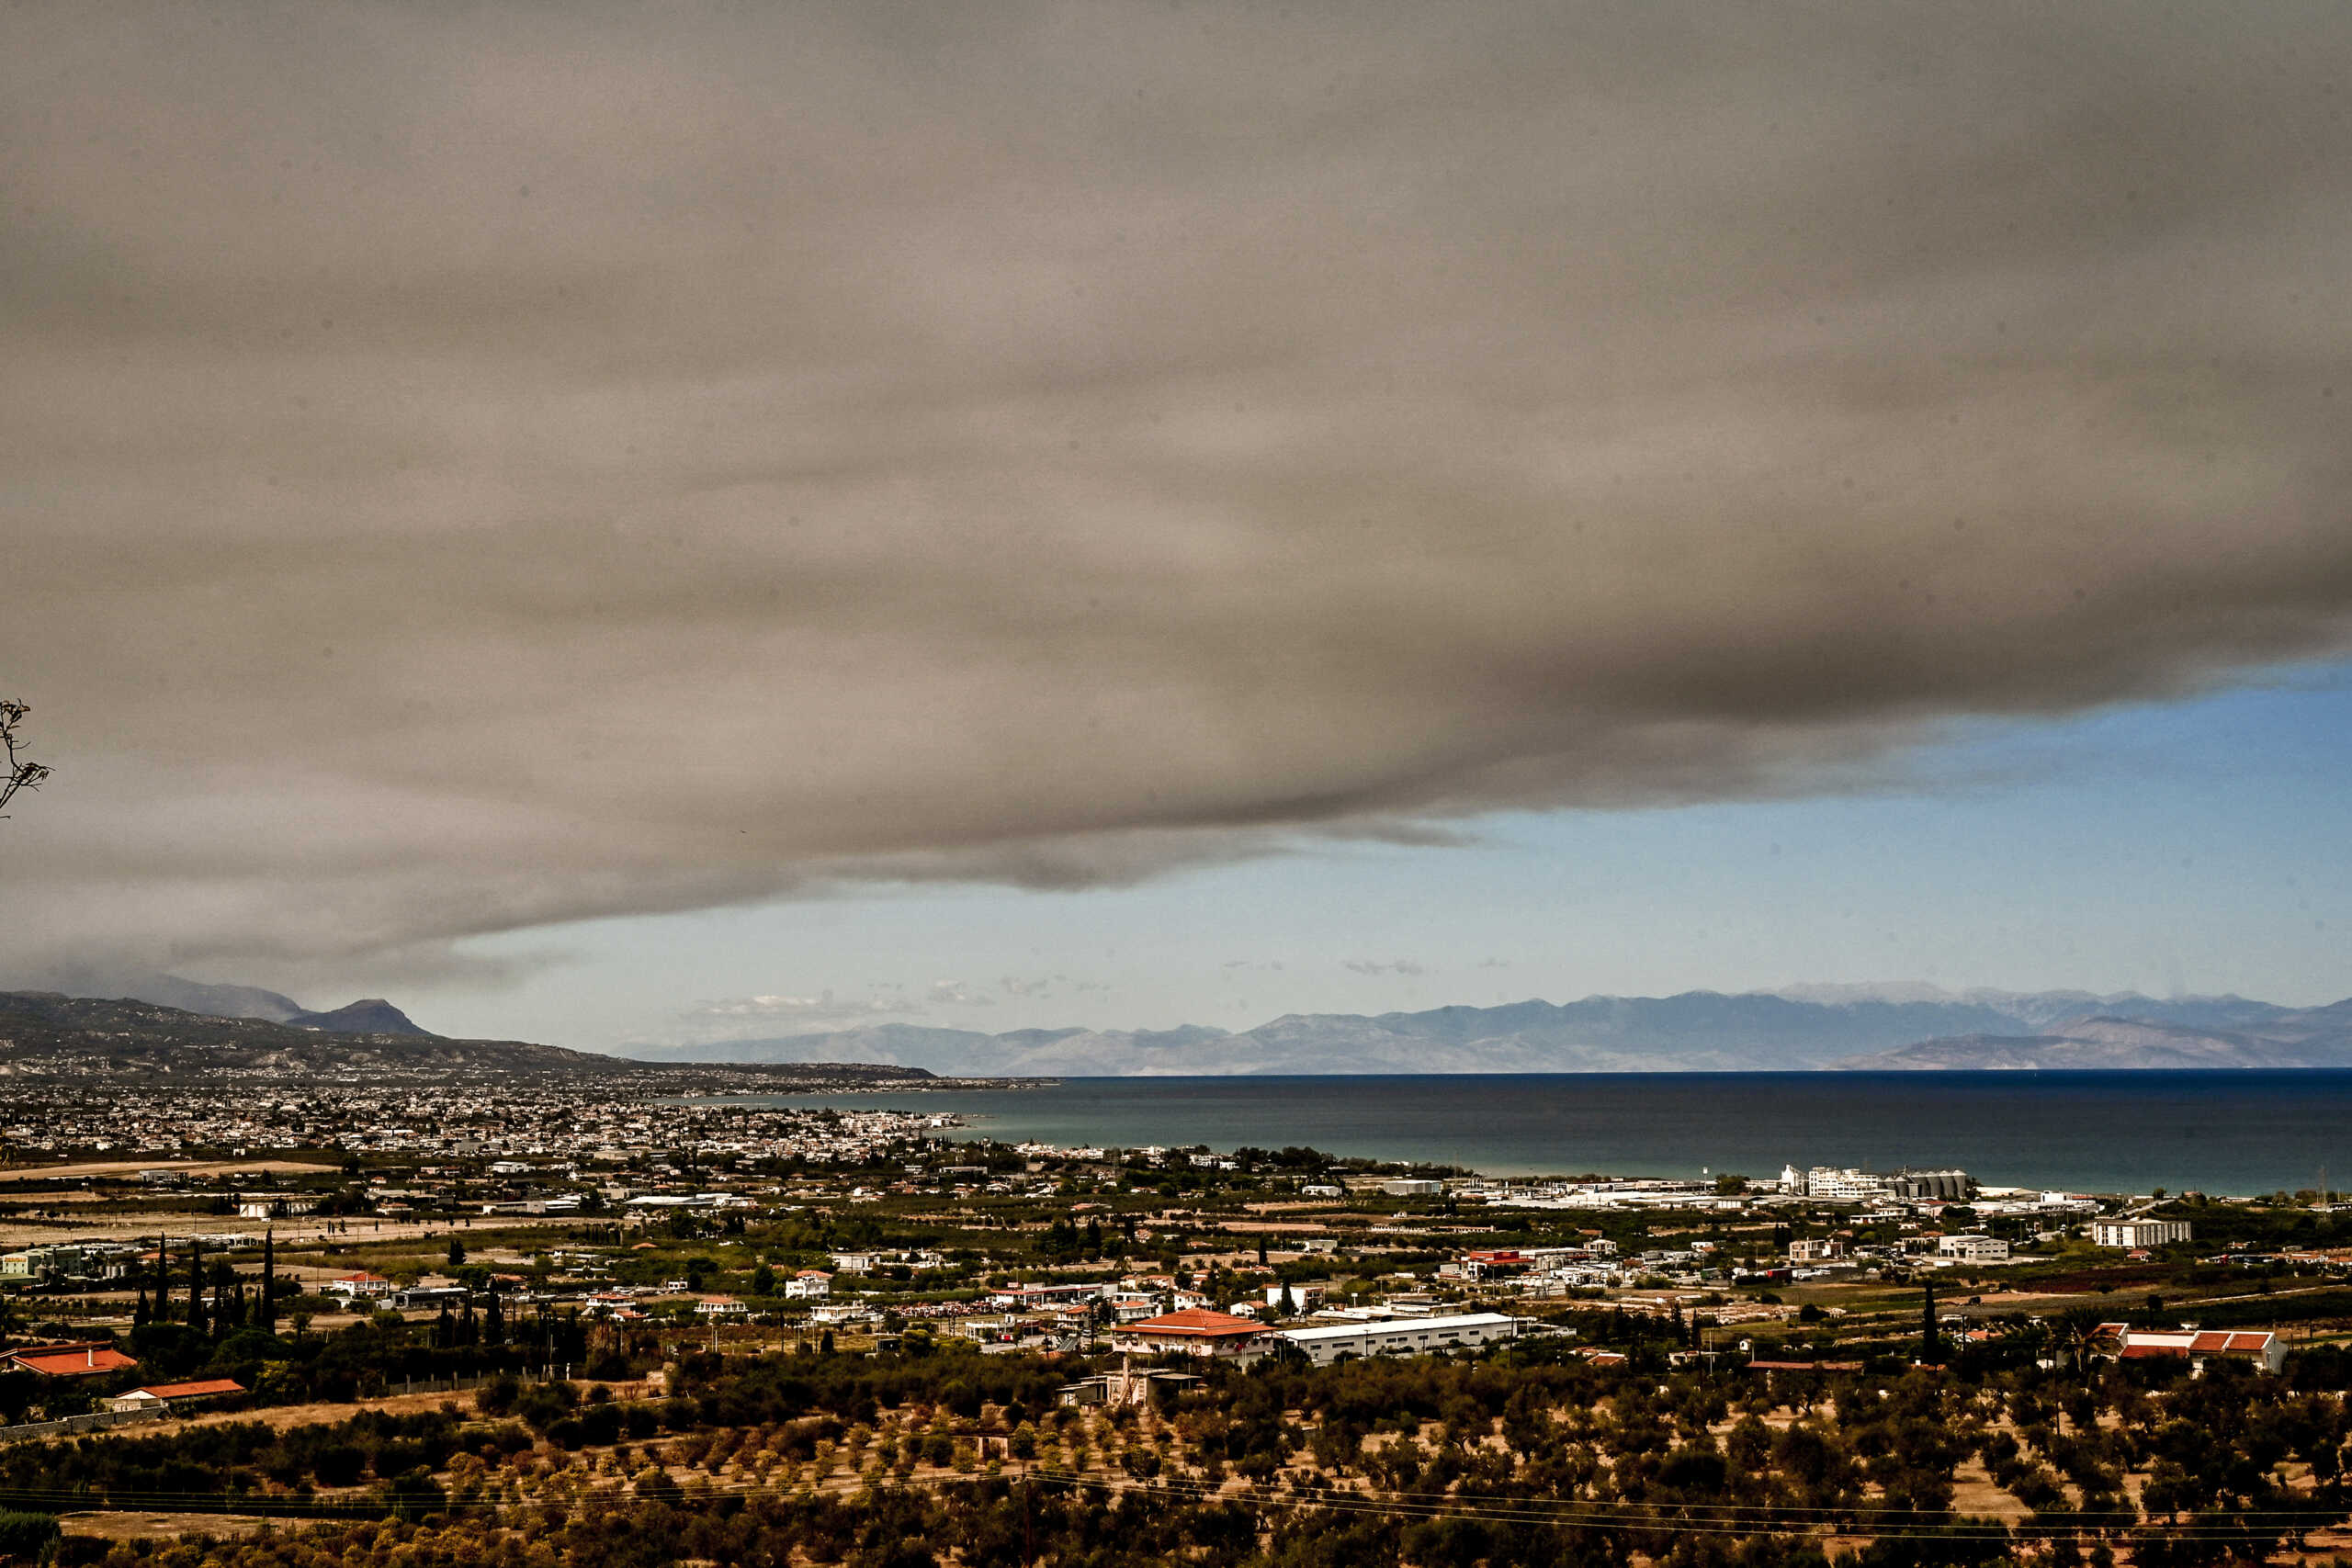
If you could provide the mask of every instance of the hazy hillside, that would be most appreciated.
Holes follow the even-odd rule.
[[[608,1082],[618,1094],[654,1092],[668,1094],[828,1092],[864,1089],[924,1087],[934,1076],[923,1069],[872,1063],[830,1062],[818,1066],[648,1063],[523,1042],[446,1039],[415,1030],[350,1031],[200,1014],[136,1000],[71,998],[53,992],[0,991],[0,1080],[30,1078],[162,1082],[251,1078],[276,1081],[328,1076],[373,1081],[531,1076],[590,1076]],[[355,1017],[407,1020],[388,1003],[374,1001],[342,1010]]]
[[[257,1019],[274,1022],[288,1022],[308,1011],[300,1002],[275,991],[247,985],[206,983],[162,973],[65,966],[9,977],[19,990],[51,991],[80,998],[129,998],[184,1011],[217,1017]]]
[[[364,998],[334,1010],[311,1010],[290,997],[257,987],[201,982],[160,973],[85,970],[69,970],[51,975],[39,989],[54,991],[74,998],[135,1000],[186,1012],[219,1018],[259,1020],[338,1032],[430,1034],[390,1002],[381,998]]]
[[[2301,1013],[2280,1009],[2255,1032],[2200,1029],[2180,1024],[2102,1016],[2068,1021],[2049,1033],[2028,1036],[1970,1035],[1933,1039],[1898,1049],[1850,1058],[1837,1065],[1849,1070],[1984,1070],[2297,1068],[2352,1066],[2352,1021],[2342,1003]]]

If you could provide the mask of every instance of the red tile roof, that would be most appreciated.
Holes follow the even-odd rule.
[[[9,1353],[8,1359],[20,1368],[44,1375],[57,1377],[94,1376],[128,1370],[138,1365],[137,1359],[107,1345],[95,1343],[71,1346],[29,1347]]]
[[[2267,1331],[2186,1330],[2156,1333],[2135,1331],[2125,1334],[2121,1355],[2132,1359],[2157,1356],[2200,1356],[2220,1354],[2263,1356],[2276,1337]]]
[[[134,1394],[142,1393],[166,1400],[241,1393],[245,1392],[243,1386],[233,1380],[223,1378],[151,1386],[128,1392]]]
[[[1262,1325],[1210,1309],[1191,1308],[1124,1325],[1123,1332],[1198,1338],[1212,1338],[1256,1335],[1265,1331]]]

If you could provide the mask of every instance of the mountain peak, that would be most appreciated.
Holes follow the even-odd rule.
[[[299,1013],[286,1021],[297,1027],[332,1032],[407,1034],[428,1038],[440,1038],[413,1022],[399,1009],[383,998],[364,998],[329,1011]]]

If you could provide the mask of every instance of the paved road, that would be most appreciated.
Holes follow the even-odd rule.
[[[146,1170],[169,1170],[178,1175],[209,1176],[251,1171],[311,1174],[334,1174],[341,1170],[341,1163],[323,1160],[303,1161],[267,1159],[197,1162],[182,1160],[139,1160],[57,1165],[0,1166],[0,1183],[138,1175]]]
[[[231,1215],[149,1214],[59,1214],[57,1224],[27,1224],[22,1219],[0,1221],[0,1250],[13,1250],[36,1244],[84,1239],[131,1239],[153,1236],[161,1226],[175,1235],[255,1234],[266,1227],[274,1232],[281,1247],[325,1239],[351,1242],[388,1241],[469,1235],[486,1232],[613,1222],[582,1215],[508,1215],[424,1221],[392,1221],[364,1217],[339,1219],[307,1216],[265,1222]]]

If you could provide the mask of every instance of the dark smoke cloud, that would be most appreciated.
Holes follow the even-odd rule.
[[[467,934],[767,897],[872,878],[997,877],[1068,887],[1295,848],[1306,833],[1430,836],[1493,807],[1618,807],[1833,788],[1965,715],[2037,715],[2185,690],[2344,646],[2352,586],[2345,455],[2352,450],[2352,13],[2340,6],[1709,6],[387,7],[13,7],[0,22],[1,685],[28,699],[55,785],[6,828],[9,962],[123,955],[265,973],[448,968]]]

